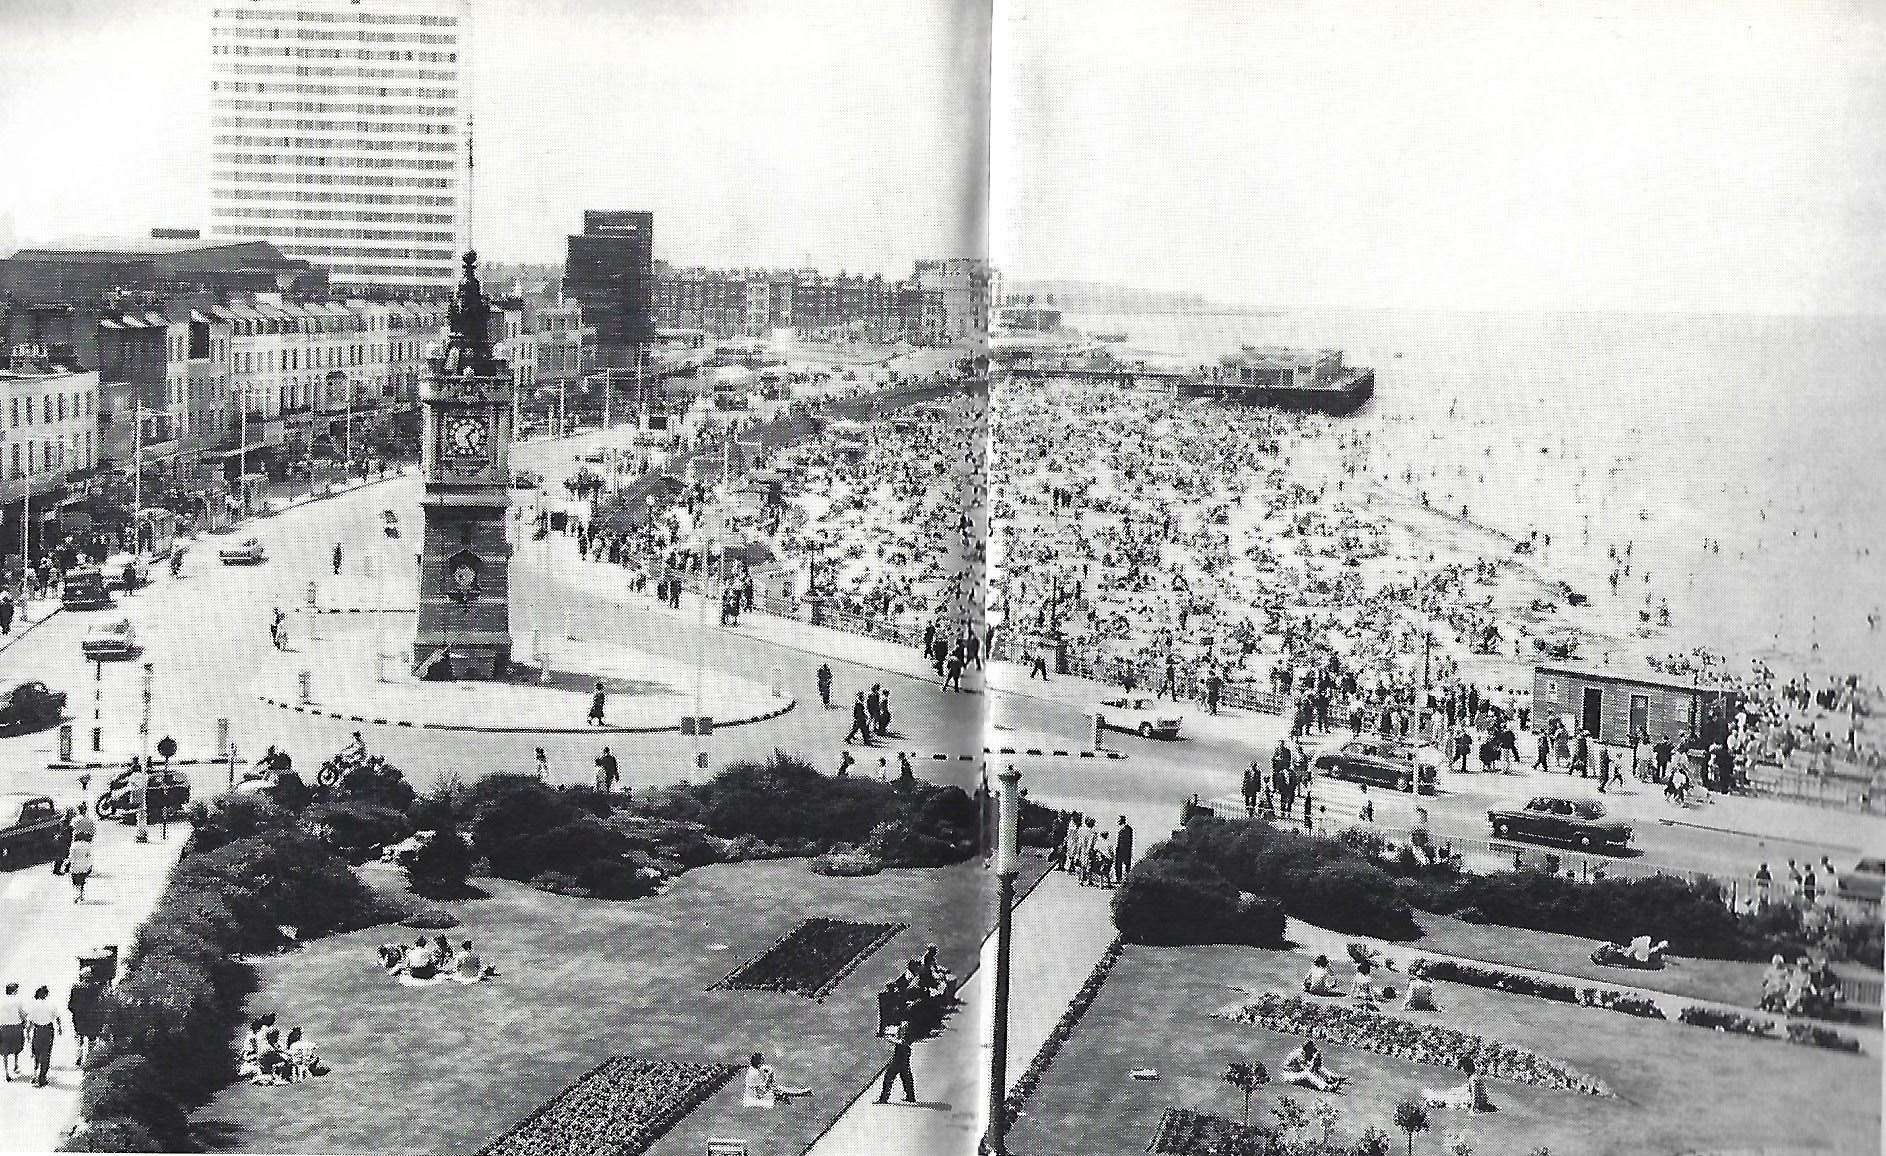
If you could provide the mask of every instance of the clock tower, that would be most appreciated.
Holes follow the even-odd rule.
[[[429,374],[419,393],[424,412],[422,449],[423,525],[417,632],[414,644],[415,672],[424,679],[496,679],[505,677],[511,658],[508,574],[511,550],[507,537],[511,482],[508,459],[513,388],[507,360],[498,355],[490,335],[491,311],[477,278],[475,252],[464,254],[464,272],[448,309],[449,336],[443,350],[428,351]]]

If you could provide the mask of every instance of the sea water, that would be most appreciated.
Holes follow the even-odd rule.
[[[1666,599],[1671,612],[1670,651],[1703,646],[1724,655],[1733,671],[1758,657],[1782,672],[1856,673],[1877,684],[1886,673],[1886,318],[1345,311],[1145,315],[1075,314],[1067,322],[1087,332],[1125,332],[1114,352],[1207,363],[1248,343],[1343,349],[1347,362],[1376,369],[1375,399],[1362,412],[1336,421],[1371,436],[1370,470],[1396,488],[1515,537],[1551,534],[1547,566],[1593,598],[1608,597],[1609,550],[1628,551],[1631,571],[1616,595],[1648,610]]]

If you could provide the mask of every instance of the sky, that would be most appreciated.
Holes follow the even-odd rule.
[[[497,261],[562,261],[565,234],[579,231],[585,208],[652,209],[657,256],[683,264],[789,265],[906,275],[916,257],[980,255],[986,241],[988,9],[951,0],[793,0],[475,0],[476,244]],[[11,214],[18,245],[80,235],[145,235],[153,225],[203,226],[207,219],[209,0],[0,0],[0,223]]]
[[[680,263],[816,266],[898,274],[916,257],[989,252],[1007,277],[1106,280],[1260,307],[1881,313],[1886,303],[1886,6],[1861,0],[1499,2],[1495,0],[994,0],[707,0],[477,0],[478,247],[496,261],[556,261],[585,208],[653,209],[657,256]],[[0,0],[0,228],[21,243],[206,221],[208,0]]]
[[[1007,277],[1123,281],[1260,307],[1699,312],[1880,313],[1886,296],[1886,6],[1875,3],[1606,2],[1504,3],[1445,0],[1119,3],[1114,0],[1032,0],[1004,5],[996,24],[991,253]]]

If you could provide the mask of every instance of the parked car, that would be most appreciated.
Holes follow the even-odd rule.
[[[23,793],[0,793],[0,867],[10,867],[55,856],[60,853],[64,823],[63,815],[50,797]]]
[[[61,597],[62,607],[67,610],[83,610],[109,608],[116,605],[103,576],[96,567],[85,566],[73,569],[66,574],[61,584]]]
[[[1122,697],[1101,702],[1096,710],[1101,728],[1135,733],[1144,738],[1178,739],[1184,718],[1175,709],[1162,711],[1154,699]]]
[[[225,547],[219,550],[219,560],[226,565],[250,565],[259,564],[266,559],[266,552],[257,539],[249,538],[233,546]]]
[[[36,680],[22,680],[0,690],[0,735],[17,735],[39,730],[58,722],[63,716],[67,698],[65,693],[50,690],[43,682]]]
[[[81,650],[86,658],[96,660],[129,658],[137,654],[140,648],[135,627],[128,619],[122,619],[92,627],[81,641]]]
[[[1603,806],[1594,800],[1573,800],[1551,797],[1535,797],[1523,809],[1488,811],[1488,818],[1497,837],[1556,843],[1568,843],[1586,850],[1622,851],[1632,842],[1633,832],[1629,825],[1618,821],[1603,821]]]
[[[1838,894],[1840,899],[1871,905],[1876,907],[1882,902],[1882,895],[1886,890],[1886,859],[1869,857],[1858,860],[1850,871],[1839,876]]]
[[[181,771],[152,770],[149,774],[147,812],[153,818],[166,810],[175,811],[186,807],[190,801],[192,788],[189,778]],[[95,811],[99,819],[121,818],[128,822],[135,821],[139,808],[137,789],[129,769],[116,773],[96,800]]]
[[[1436,794],[1438,776],[1436,763],[1428,749],[1390,740],[1359,738],[1342,744],[1337,750],[1321,753],[1313,759],[1312,767],[1330,777],[1412,793]]]
[[[533,471],[516,471],[512,478],[512,487],[518,489],[534,489],[540,487],[542,483],[542,475]]]

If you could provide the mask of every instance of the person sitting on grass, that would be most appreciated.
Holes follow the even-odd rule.
[[[454,950],[442,933],[434,936],[433,945],[433,952],[438,968],[442,972],[452,972],[456,966]]]
[[[420,936],[413,947],[405,952],[405,967],[407,976],[415,980],[431,980],[437,974],[438,962],[431,945],[424,936]]]
[[[1313,966],[1303,979],[1303,989],[1307,994],[1326,996],[1338,996],[1342,994],[1341,986],[1331,972],[1328,957],[1324,955],[1318,955],[1314,961]]]
[[[940,997],[948,994],[954,986],[953,972],[941,965],[938,958],[939,947],[929,943],[919,963],[927,980],[927,989]]]
[[[239,1074],[247,1074],[253,1084],[265,1086],[270,1086],[288,1083],[289,1060],[282,1049],[279,1031],[271,1027],[266,1029],[255,1049],[252,1058],[239,1069]]]
[[[1376,992],[1372,975],[1373,966],[1367,959],[1357,963],[1357,968],[1350,992],[1351,997],[1359,1004],[1370,1007],[1376,1004]]]
[[[777,1103],[789,1103],[794,1098],[811,1093],[809,1088],[784,1086],[778,1083],[774,1069],[765,1063],[763,1053],[755,1052],[750,1057],[749,1065],[746,1070],[742,1104],[746,1107],[771,1108]]]
[[[290,1081],[298,1081],[327,1074],[329,1069],[322,1063],[317,1049],[304,1035],[302,1028],[297,1027],[290,1030],[285,1043],[285,1052],[288,1063],[288,1072]]]
[[[1484,1079],[1476,1070],[1474,1060],[1470,1057],[1462,1057],[1460,1066],[1466,1077],[1465,1082],[1459,1087],[1442,1091],[1424,1089],[1422,1095],[1424,1101],[1428,1106],[1476,1112],[1490,1112],[1496,1110],[1488,1096]]]
[[[475,983],[496,975],[498,970],[493,966],[485,965],[475,950],[472,941],[467,938],[462,944],[454,959],[452,978],[458,983]]]
[[[1770,965],[1762,977],[1762,992],[1760,1005],[1763,1010],[1774,1011],[1785,1011],[1791,972],[1784,955],[1778,953],[1772,956]]]
[[[1303,1044],[1287,1056],[1281,1067],[1281,1082],[1324,1092],[1339,1090],[1348,1078],[1324,1067],[1322,1054],[1313,1040],[1305,1040]]]
[[[1409,976],[1409,982],[1404,1004],[1404,1011],[1438,1011],[1433,999],[1433,984],[1424,965],[1418,963],[1411,966]]]

